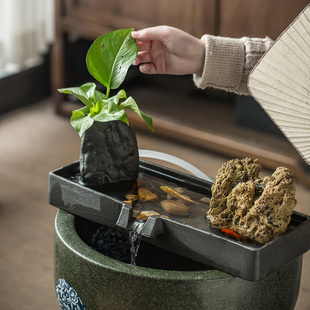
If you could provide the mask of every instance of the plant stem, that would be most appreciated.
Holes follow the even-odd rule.
[[[109,97],[110,91],[110,87],[107,87],[106,96],[106,101]]]

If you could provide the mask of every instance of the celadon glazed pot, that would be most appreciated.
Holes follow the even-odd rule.
[[[54,272],[56,293],[61,309],[114,310],[167,310],[171,309],[183,310],[209,309],[242,310],[270,309],[277,310],[294,309],[297,300],[300,282],[302,260],[302,256],[295,259],[280,269],[261,280],[256,282],[247,281],[220,271],[213,269],[172,253],[166,252],[153,246],[146,242],[142,242],[137,256],[137,266],[111,258],[96,251],[89,245],[100,225],[60,210],[57,214],[55,221],[54,242],[54,258],[55,268]],[[120,243],[124,241],[114,239],[112,243]]]

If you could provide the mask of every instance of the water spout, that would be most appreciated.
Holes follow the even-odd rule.
[[[163,232],[163,225],[161,219],[157,216],[151,217],[145,222],[140,220],[134,219],[133,221],[132,215],[130,211],[127,206],[123,206],[120,216],[117,222],[118,225],[128,230],[130,250],[131,261],[131,265],[136,266],[136,259],[140,245],[142,237],[153,238],[159,234]]]
[[[140,235],[145,224],[146,223],[140,220],[134,220],[132,223],[130,228],[129,231],[133,231]]]
[[[163,233],[163,226],[162,219],[157,215],[149,217],[146,222],[138,220],[133,217],[132,210],[131,206],[124,203],[120,212],[116,225],[128,231],[136,231],[138,234],[148,238],[154,238],[159,234]]]

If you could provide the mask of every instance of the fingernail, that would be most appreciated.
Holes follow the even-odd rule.
[[[138,38],[140,35],[141,34],[137,31],[133,31],[132,34],[132,35],[134,38]]]
[[[146,64],[142,64],[142,66],[141,64],[139,68],[142,73],[148,73],[148,65]]]

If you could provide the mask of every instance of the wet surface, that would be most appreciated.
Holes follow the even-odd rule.
[[[138,183],[139,183],[138,187],[145,187],[158,196],[158,200],[154,201],[147,202],[143,202],[139,200],[133,202],[133,206],[135,211],[139,212],[144,211],[154,211],[158,213],[162,216],[168,217],[170,219],[183,224],[193,226],[193,227],[205,230],[209,229],[209,225],[205,217],[206,211],[210,208],[208,203],[201,202],[201,199],[209,197],[202,194],[194,192],[184,187],[181,187],[183,191],[182,195],[185,195],[191,198],[195,203],[186,202],[182,201],[189,209],[189,215],[182,216],[174,215],[167,213],[161,206],[161,202],[167,200],[177,200],[176,198],[172,197],[161,189],[161,186],[167,186],[172,189],[181,189],[177,184],[173,183],[166,182],[160,179],[142,173],[139,176]]]
[[[140,172],[137,181],[133,186],[121,191],[112,191],[108,192],[104,189],[95,189],[112,197],[130,204],[133,208],[133,216],[138,219],[140,219],[139,215],[146,213],[153,212],[160,215],[164,219],[168,219],[186,226],[192,227],[207,232],[211,232],[211,233],[254,248],[259,248],[264,246],[256,242],[248,239],[241,239],[215,228],[212,228],[206,218],[206,214],[210,207],[211,192],[202,193],[189,189],[183,184],[180,185],[178,182],[169,182],[164,179],[153,176],[146,173]],[[168,200],[173,201],[179,201],[182,199],[178,199],[170,195],[161,188],[164,187],[168,187],[173,190],[181,192],[183,196],[190,198],[194,202],[190,202],[182,200],[182,203],[185,203],[188,207],[190,211],[188,215],[174,215],[167,212],[162,208],[161,203]],[[147,201],[143,201],[139,199],[138,192],[142,189],[146,189],[158,197],[158,199]],[[75,174],[67,177],[72,181],[84,186],[83,182],[81,180],[79,172],[75,170]],[[292,218],[292,221],[288,227],[287,232],[295,229],[300,223],[298,219]],[[146,220],[149,216],[142,216],[142,220]]]
[[[122,201],[128,201],[126,198],[127,194],[138,195],[138,189],[144,188],[157,195],[158,199],[154,201],[141,201],[140,199],[131,202],[134,210],[134,214],[137,215],[143,211],[154,211],[177,222],[204,230],[209,230],[210,226],[206,219],[206,213],[209,208],[210,195],[203,194],[190,190],[187,188],[178,184],[166,181],[162,179],[143,173],[139,173],[137,181],[135,185],[127,190],[109,192],[98,190],[103,193],[107,194]],[[183,195],[189,196],[194,203],[185,202],[190,210],[190,214],[187,216],[182,216],[172,215],[166,212],[161,206],[161,202],[168,199],[177,200],[176,198],[172,197],[161,189],[161,186],[167,186],[172,189],[178,189],[182,188]],[[84,185],[77,170],[75,174],[68,177],[70,180],[82,185]]]

